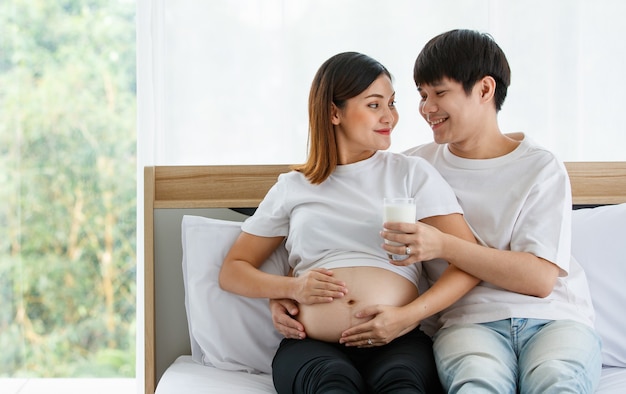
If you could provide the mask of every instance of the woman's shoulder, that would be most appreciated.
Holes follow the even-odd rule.
[[[300,183],[304,181],[307,182],[305,175],[301,172],[296,170],[290,170],[290,171],[280,174],[277,179],[277,183],[291,184],[292,183]]]
[[[437,180],[442,179],[441,175],[430,162],[422,157],[416,156],[409,156],[403,153],[385,152],[387,155],[387,159],[386,166],[389,176],[394,177],[401,176],[406,179],[421,185],[427,180]]]
[[[283,173],[278,176],[277,181],[271,188],[275,196],[276,195],[280,195],[285,201],[300,197],[304,195],[305,196],[319,191],[319,189],[325,183],[319,184],[312,184],[306,176],[302,172],[295,170],[288,171],[290,172]]]

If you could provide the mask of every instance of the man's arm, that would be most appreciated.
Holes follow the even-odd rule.
[[[414,224],[410,223],[390,223],[385,226],[386,230],[395,230],[401,234],[388,231],[383,231],[383,237],[391,241],[399,242],[408,245],[416,252],[421,251],[418,246],[439,245],[434,252],[424,248],[428,254],[413,253],[408,259],[396,263],[406,265],[421,261],[427,261],[437,257],[446,260],[460,269],[484,281],[510,291],[540,297],[547,297],[552,291],[560,271],[559,267],[530,253],[502,250],[487,247],[444,233],[429,225],[419,222]]]

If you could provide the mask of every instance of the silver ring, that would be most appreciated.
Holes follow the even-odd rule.
[[[411,248],[408,246],[406,246],[405,253],[405,255],[410,255],[411,253]]]
[[[373,344],[371,339],[368,339],[367,342],[367,344],[371,346]]]

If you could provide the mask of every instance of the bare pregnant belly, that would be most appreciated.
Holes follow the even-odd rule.
[[[407,279],[395,273],[381,268],[367,267],[333,268],[334,276],[345,282],[349,293],[342,298],[335,299],[334,302],[309,305],[299,305],[300,311],[296,318],[304,325],[308,337],[329,342],[338,342],[342,332],[351,327],[364,322],[370,319],[358,319],[354,317],[355,313],[367,306],[378,304],[400,306],[408,304],[418,296],[418,291],[415,285]]]

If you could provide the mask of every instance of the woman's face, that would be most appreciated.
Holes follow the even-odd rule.
[[[332,122],[335,129],[339,155],[339,164],[349,164],[369,158],[378,150],[387,150],[391,143],[390,135],[399,118],[395,105],[395,94],[390,78],[382,74],[364,91],[359,95],[347,100],[344,108],[337,108],[333,106]]]

